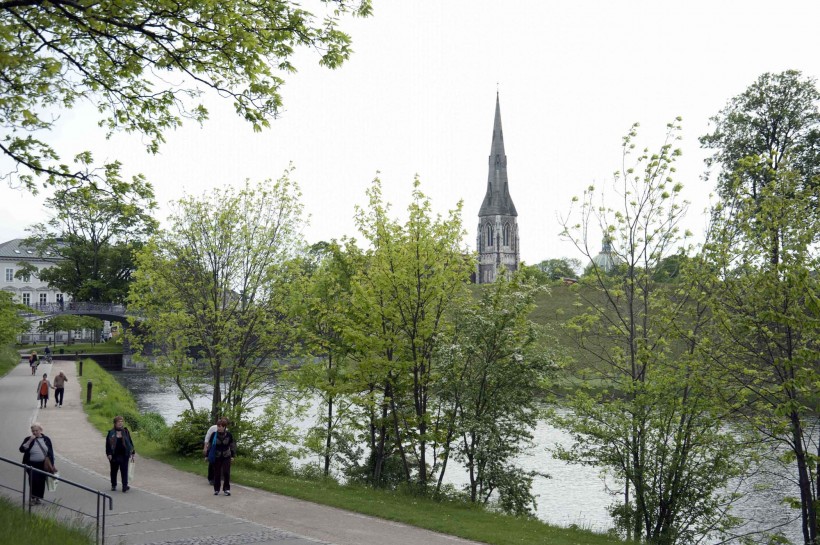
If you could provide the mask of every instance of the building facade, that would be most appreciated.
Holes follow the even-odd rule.
[[[69,339],[78,340],[90,339],[92,332],[88,330],[80,330],[69,332],[46,333],[39,331],[39,327],[48,317],[49,311],[71,303],[71,298],[58,290],[50,287],[35,274],[17,274],[24,270],[23,263],[28,263],[40,270],[53,266],[60,258],[56,255],[41,255],[37,249],[24,244],[24,239],[14,239],[0,244],[0,289],[11,293],[14,301],[30,307],[41,314],[34,313],[29,317],[30,327],[28,332],[18,336],[18,342],[30,343],[64,342]]]
[[[485,197],[480,208],[477,239],[478,263],[476,283],[492,283],[503,270],[510,274],[519,268],[519,235],[517,223],[517,212],[509,192],[507,172],[507,157],[505,152],[500,110],[500,101],[497,93],[491,149],[488,166],[489,170]]]

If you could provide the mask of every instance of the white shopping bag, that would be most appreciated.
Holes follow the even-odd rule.
[[[46,486],[49,491],[55,491],[58,483],[59,481],[56,479],[52,477],[47,477],[46,480]],[[60,476],[59,472],[55,472],[53,476],[58,477]]]
[[[135,470],[135,460],[132,458],[129,463],[128,470],[128,477],[129,485],[133,483],[134,482]]]

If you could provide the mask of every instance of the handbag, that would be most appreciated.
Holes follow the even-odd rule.
[[[128,474],[129,482],[133,482],[134,481],[135,469],[135,459],[131,458],[129,463],[128,470]]]
[[[57,473],[57,469],[52,463],[48,455],[47,451],[39,441],[40,440],[35,440],[35,442],[45,456],[44,461],[44,471],[53,474]]]
[[[218,432],[214,431],[211,445],[208,452],[208,460],[211,464],[215,463],[216,453],[215,454],[216,447],[217,433]]]

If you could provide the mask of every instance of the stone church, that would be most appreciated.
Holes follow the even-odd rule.
[[[513,272],[517,270],[519,265],[519,238],[517,222],[517,212],[509,192],[507,173],[507,159],[504,147],[499,98],[497,93],[486,193],[478,215],[479,219],[477,240],[478,264],[476,283],[492,283],[502,271]]]

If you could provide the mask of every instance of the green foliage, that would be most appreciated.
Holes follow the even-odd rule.
[[[493,283],[481,287],[480,299],[453,310],[452,334],[437,346],[437,358],[441,376],[435,389],[441,406],[447,415],[437,432],[445,437],[443,458],[445,462],[451,454],[468,469],[469,481],[465,491],[471,502],[486,503],[497,493],[499,507],[506,512],[518,515],[533,515],[536,502],[530,490],[535,473],[521,470],[516,464],[516,458],[532,445],[532,432],[540,416],[540,403],[537,389],[557,367],[555,350],[549,347],[543,330],[527,319],[533,308],[534,285],[522,282],[524,276],[517,274],[510,282],[501,277]]]
[[[706,164],[722,167],[717,181],[722,206],[732,207],[736,198],[758,200],[766,186],[776,181],[776,172],[784,167],[798,173],[800,178],[799,186],[805,189],[820,186],[820,94],[813,79],[805,77],[797,70],[790,70],[780,73],[764,73],[741,94],[731,99],[725,108],[711,119],[715,131],[700,138],[701,146],[715,151]]]
[[[68,522],[64,519],[58,520],[50,516],[36,513],[28,513],[20,507],[19,501],[12,501],[0,495],[0,525],[3,529],[3,542],[18,545],[34,545],[56,543],[63,545],[90,545],[94,543],[94,528],[90,526],[83,526],[76,523]]]
[[[17,335],[25,332],[28,328],[28,324],[23,318],[19,316],[18,311],[23,307],[13,302],[13,295],[6,291],[0,291],[0,346],[5,346],[14,343]]]
[[[448,309],[468,296],[466,286],[473,267],[462,244],[464,232],[461,220],[461,203],[445,217],[433,217],[431,202],[421,191],[419,179],[415,180],[406,224],[389,217],[389,205],[382,200],[381,183],[377,178],[368,191],[369,202],[367,208],[357,207],[356,216],[357,227],[372,248],[366,255],[366,265],[358,271],[352,282],[352,324],[349,334],[359,353],[356,371],[357,393],[353,400],[369,418],[368,446],[373,464],[372,482],[380,483],[385,461],[392,453],[401,459],[406,483],[414,482],[421,490],[427,487],[435,457],[429,458],[429,452],[438,450],[442,438],[434,434],[439,416],[432,393],[439,374],[433,359],[436,340],[445,330],[444,316]]]
[[[212,424],[212,419],[209,411],[205,409],[194,411],[186,409],[179,415],[179,419],[168,429],[167,440],[168,447],[174,452],[183,456],[197,456],[202,457],[203,446],[205,434]]]
[[[150,371],[174,383],[193,409],[193,396],[200,391],[204,375],[212,388],[211,416],[224,415],[238,426],[248,408],[278,368],[277,358],[285,356],[294,341],[295,330],[286,317],[291,280],[298,279],[299,271],[294,269],[292,259],[301,246],[302,208],[298,186],[289,179],[289,170],[278,180],[252,184],[248,182],[238,191],[231,188],[218,189],[200,198],[187,197],[179,201],[169,220],[169,228],[160,232],[137,254],[135,278],[129,297],[129,308],[140,314],[140,328],[131,330],[131,341],[137,350],[147,342],[156,347]]]
[[[576,258],[565,258],[549,259],[542,261],[535,266],[546,275],[552,281],[560,280],[563,278],[576,278],[581,268],[581,261]]]
[[[201,123],[209,114],[199,98],[205,89],[232,100],[236,113],[256,130],[266,127],[281,107],[280,86],[284,84],[283,75],[296,71],[292,58],[302,49],[318,52],[320,66],[338,68],[351,54],[351,38],[338,28],[339,15],[368,16],[371,12],[370,0],[323,0],[318,15],[305,10],[299,3],[286,0],[199,2],[126,1],[122,2],[99,1],[91,7],[81,3],[55,4],[41,1],[3,4],[0,8],[0,49],[6,53],[0,58],[0,71],[5,75],[0,101],[0,121],[6,130],[1,150],[16,165],[10,168],[20,182],[33,191],[36,177],[44,177],[49,185],[62,180],[78,187],[119,181],[120,164],[115,161],[96,167],[90,151],[78,152],[74,159],[80,168],[72,168],[41,135],[56,127],[59,110],[72,108],[78,101],[95,103],[101,116],[99,123],[110,134],[119,131],[144,135],[148,152],[157,153],[167,131],[179,127],[185,118]],[[156,77],[157,73],[172,74],[168,77]]]
[[[41,256],[53,256],[55,264],[38,272],[41,280],[69,295],[76,301],[101,302],[123,302],[127,294],[135,266],[133,252],[141,246],[141,241],[153,232],[157,224],[150,214],[156,206],[153,189],[143,178],[135,177],[131,183],[117,180],[77,187],[72,184],[59,183],[54,195],[46,200],[46,207],[52,211],[52,218],[47,222],[31,227],[32,235],[26,242],[36,247]]]
[[[725,512],[731,498],[724,488],[729,479],[739,474],[742,464],[735,441],[721,429],[727,410],[709,378],[708,334],[704,332],[706,315],[691,298],[696,291],[697,277],[670,283],[672,266],[687,262],[681,257],[672,258],[682,241],[677,227],[687,206],[678,202],[681,186],[673,180],[675,159],[681,154],[671,143],[678,139],[679,125],[670,123],[666,142],[654,154],[645,148],[633,166],[615,176],[615,191],[624,197],[622,210],[599,207],[592,186],[584,194],[577,224],[565,223],[565,233],[582,252],[591,246],[587,237],[592,223],[601,225],[620,263],[615,274],[605,274],[594,261],[577,292],[584,302],[585,311],[572,317],[567,326],[581,349],[598,361],[587,370],[592,381],[581,384],[569,401],[570,413],[552,416],[554,421],[572,434],[572,444],[559,446],[555,452],[566,461],[603,467],[623,488],[623,494],[613,505],[612,514],[618,528],[626,537],[658,544],[692,544],[732,527],[738,522]],[[623,140],[624,165],[628,163],[637,133],[635,127]]]

